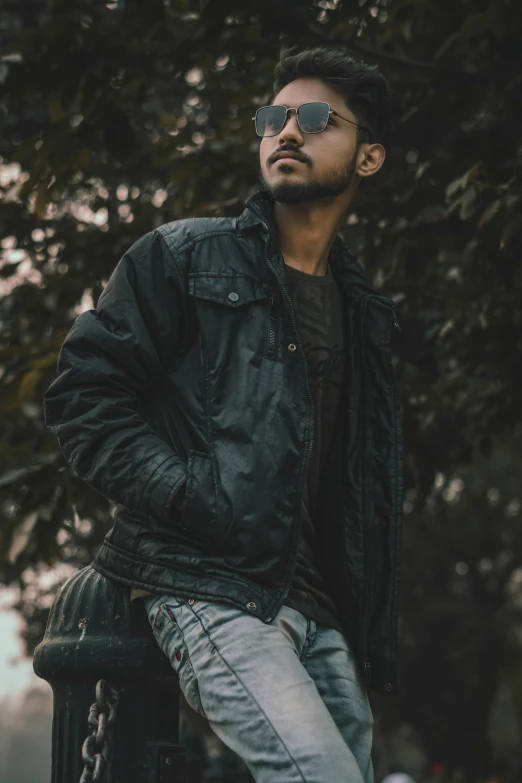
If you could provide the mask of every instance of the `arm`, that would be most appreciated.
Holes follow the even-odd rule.
[[[151,232],[138,240],[124,255],[116,267],[99,299],[96,309],[81,314],[74,323],[61,348],[57,366],[58,375],[44,395],[45,423],[58,440],[60,448],[68,462],[85,482],[110,500],[155,516],[168,516],[175,496],[188,477],[187,465],[140,415],[141,398],[165,378],[160,358],[174,354],[183,341],[185,304],[183,284],[175,261],[159,233]],[[176,499],[176,506],[182,499],[182,492]]]

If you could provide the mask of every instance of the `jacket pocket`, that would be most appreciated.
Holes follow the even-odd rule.
[[[216,475],[211,454],[190,450],[188,456],[188,470],[189,474],[185,487],[185,494],[181,512],[180,525],[189,531],[197,532],[204,540],[219,541],[224,534],[223,526],[218,518],[217,507],[217,494]]]
[[[226,364],[231,357],[229,352],[232,345],[242,345],[246,351],[268,358],[276,359],[278,350],[278,293],[269,285],[247,275],[210,275],[206,273],[190,273],[188,281],[189,293],[195,299],[199,326],[209,355],[219,364]]]

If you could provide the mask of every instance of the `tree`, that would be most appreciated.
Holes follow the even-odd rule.
[[[415,515],[408,519],[409,552],[425,551],[424,513],[438,493],[437,475],[451,476],[472,460],[489,459],[494,437],[508,436],[520,422],[521,371],[518,350],[522,342],[519,251],[522,219],[519,142],[522,7],[514,0],[449,3],[438,0],[320,0],[316,2],[155,0],[148,2],[36,0],[24,4],[3,1],[0,77],[4,93],[0,155],[2,324],[0,398],[2,421],[0,492],[0,579],[25,586],[33,568],[62,561],[76,567],[89,563],[110,524],[110,504],[83,484],[65,463],[43,421],[42,396],[54,376],[58,351],[77,313],[93,306],[120,256],[140,236],[159,224],[189,215],[238,215],[247,196],[257,189],[257,144],[250,117],[271,96],[272,70],[281,44],[336,44],[382,69],[395,95],[397,125],[384,171],[360,194],[347,221],[343,237],[362,262],[372,282],[396,299],[402,331],[394,362],[404,408],[406,490],[415,500]],[[440,606],[430,606],[430,619],[451,617],[455,604],[445,591]],[[433,716],[447,720],[447,707],[440,694],[433,693]],[[476,775],[467,748],[450,759]],[[484,741],[486,704],[473,735],[478,746]],[[407,572],[402,594],[412,596],[418,575]],[[513,543],[513,570],[520,566],[520,548]],[[484,505],[474,508],[477,527],[484,521]],[[458,508],[454,523],[467,529]],[[503,611],[503,598],[492,613]]]

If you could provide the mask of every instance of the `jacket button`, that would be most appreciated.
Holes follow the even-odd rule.
[[[297,347],[296,344],[292,343],[291,342],[288,346],[288,350],[292,351],[293,353],[296,349],[297,351]]]
[[[384,687],[387,692],[389,692],[393,690],[393,685],[390,683],[385,683]]]
[[[195,603],[195,599],[192,598],[188,599],[188,601],[189,605],[193,605]]]
[[[248,602],[246,605],[248,609],[252,610],[256,609],[256,604],[253,602]]]
[[[239,297],[237,293],[233,292],[232,292],[228,294],[228,298],[232,301],[238,301]]]

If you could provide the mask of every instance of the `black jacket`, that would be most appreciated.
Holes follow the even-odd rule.
[[[92,564],[100,573],[129,586],[158,589],[185,597],[226,601],[270,623],[288,594],[297,557],[301,505],[313,443],[314,417],[305,357],[299,336],[269,196],[262,190],[249,199],[239,218],[191,218],[168,223],[143,236],[122,256],[95,308],[79,315],[65,340],[58,361],[58,376],[44,395],[46,421],[71,467],[89,485],[115,503],[114,523]],[[390,345],[396,322],[392,300],[373,290],[356,260],[337,236],[330,255],[330,267],[341,291],[345,323],[346,378],[335,436],[319,486],[319,562],[371,691],[396,693],[396,649],[403,496],[401,414],[392,367]],[[171,504],[176,493],[186,483],[182,515]]]

